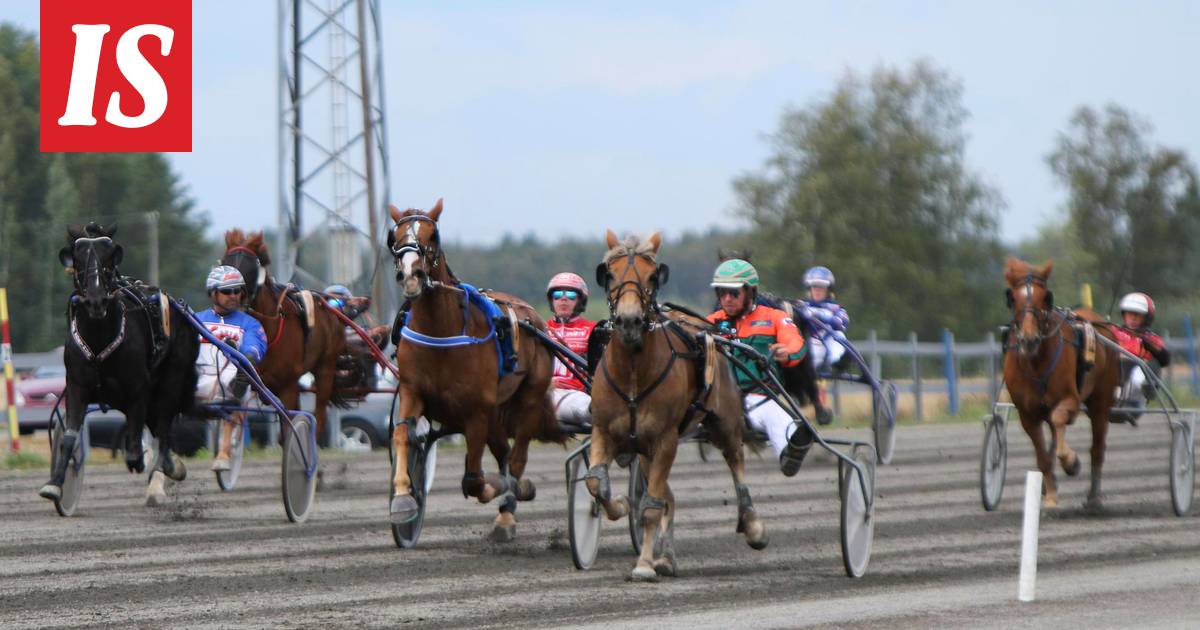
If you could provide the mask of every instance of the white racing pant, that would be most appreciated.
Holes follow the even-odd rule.
[[[211,403],[227,399],[233,395],[229,393],[230,384],[239,371],[234,363],[223,354],[212,344],[201,344],[201,348],[196,365],[198,376],[196,399],[197,403],[204,404]],[[243,399],[244,404],[254,390],[248,389]]]
[[[560,423],[578,426],[591,426],[590,408],[591,396],[586,392],[572,389],[558,388],[551,389],[553,403],[556,415]]]
[[[768,439],[778,458],[781,454],[795,428],[794,420],[774,401],[761,394],[749,393],[744,395],[743,401],[747,417],[747,422],[750,427],[767,435]]]
[[[845,352],[845,346],[838,341],[829,337],[836,337],[841,340],[846,341],[845,334],[839,330],[834,332],[810,338],[810,351],[813,356],[814,366],[816,370],[832,369],[832,365],[841,359]]]

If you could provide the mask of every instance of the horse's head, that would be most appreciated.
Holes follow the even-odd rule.
[[[605,288],[611,317],[623,342],[636,348],[640,347],[643,333],[648,329],[651,316],[656,308],[657,292],[668,281],[669,269],[666,264],[657,264],[656,258],[661,242],[661,235],[657,232],[645,239],[631,235],[621,242],[612,231],[608,230],[606,235],[608,251],[596,270],[596,282]]]
[[[440,279],[446,265],[441,248],[437,222],[443,209],[443,199],[439,199],[427,213],[411,208],[402,212],[394,206],[389,206],[389,213],[395,224],[388,234],[387,244],[394,258],[396,271],[396,281],[401,285],[405,299],[417,299],[426,288],[431,287],[434,280]]]
[[[226,250],[221,259],[220,264],[234,267],[241,273],[248,285],[243,295],[243,300],[251,303],[258,289],[266,280],[266,268],[270,261],[263,232],[244,233],[239,229],[230,229],[225,234]]]
[[[117,268],[123,257],[123,248],[112,240],[117,228],[115,224],[107,227],[92,222],[85,226],[73,225],[68,227],[68,245],[59,250],[59,261],[73,274],[75,293],[83,304],[88,317],[95,319],[105,317],[111,297],[116,291]]]
[[[1048,261],[1040,268],[1010,256],[1006,262],[1005,276],[1008,286],[1006,293],[1007,306],[1013,311],[1012,325],[1015,330],[1018,349],[1022,357],[1030,357],[1036,353],[1046,333],[1045,330],[1049,322],[1049,315],[1053,308],[1053,293],[1048,289],[1047,282],[1052,269],[1052,261]]]

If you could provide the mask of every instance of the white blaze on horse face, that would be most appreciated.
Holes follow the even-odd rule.
[[[412,277],[413,266],[419,259],[418,253],[411,251],[406,251],[401,258],[401,270],[405,279]]]

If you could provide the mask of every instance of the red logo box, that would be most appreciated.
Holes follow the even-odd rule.
[[[40,37],[40,139],[42,152],[129,152],[136,151],[191,152],[192,146],[192,9],[190,0],[41,0]]]

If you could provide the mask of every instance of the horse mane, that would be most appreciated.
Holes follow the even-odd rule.
[[[1053,260],[1046,261],[1042,266],[1036,266],[1012,256],[1010,256],[1006,259],[1005,268],[1005,279],[1010,285],[1014,285],[1030,275],[1044,282],[1048,281],[1053,265]]]
[[[607,263],[615,258],[631,254],[648,257],[652,261],[656,259],[656,247],[649,237],[644,237],[632,234],[627,236],[619,243],[605,253],[603,260]]]

